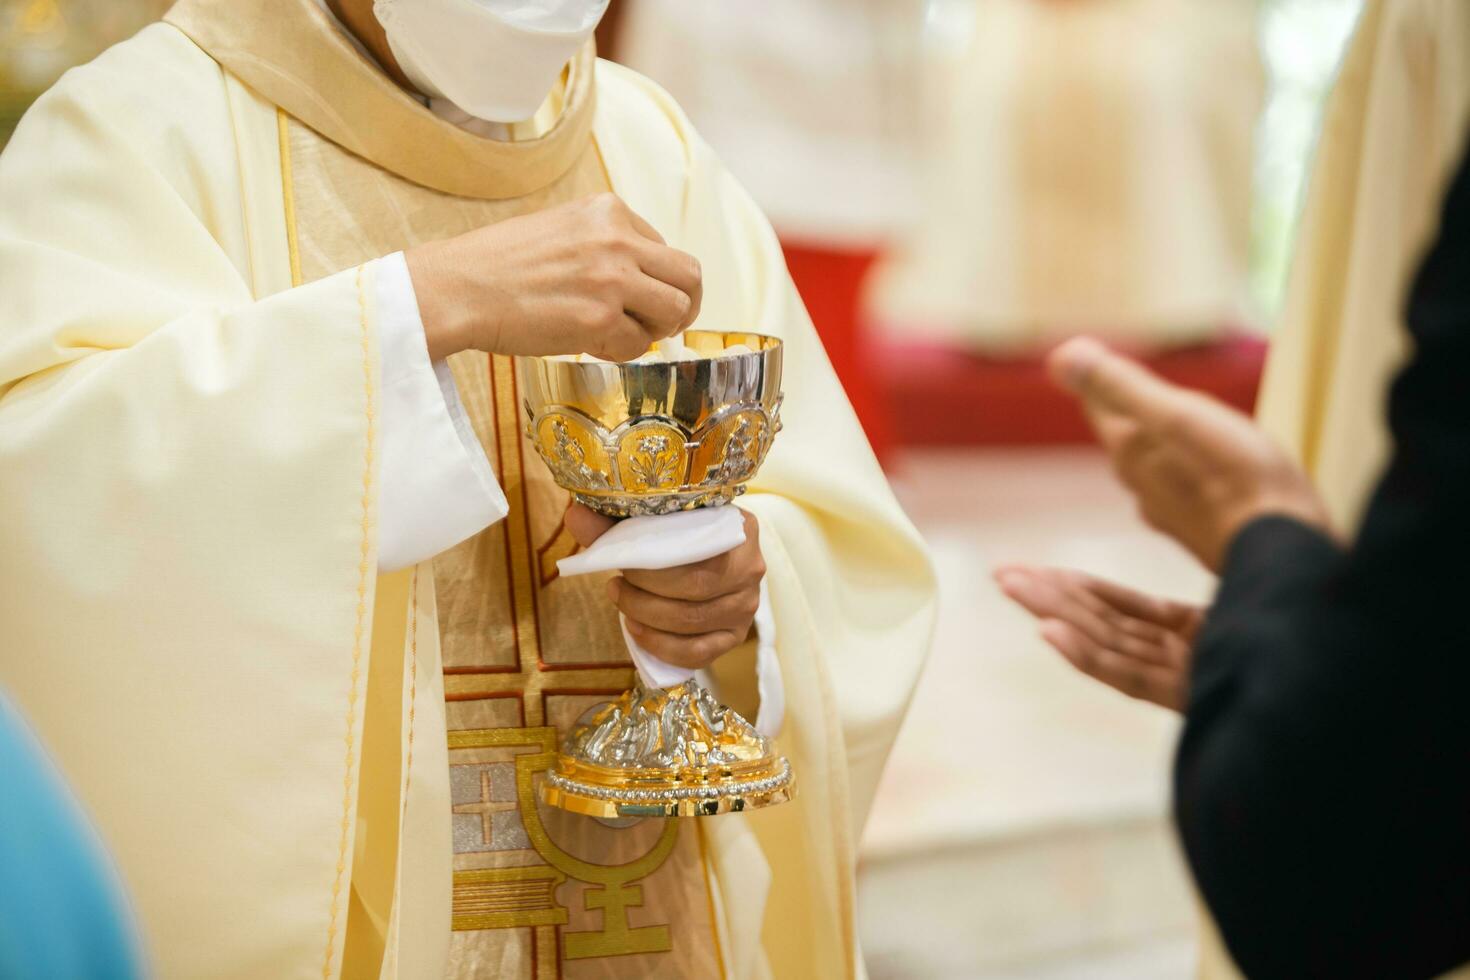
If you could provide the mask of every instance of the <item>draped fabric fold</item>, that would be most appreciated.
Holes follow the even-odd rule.
[[[99,826],[137,905],[151,960],[163,976],[306,976],[337,957],[345,922],[345,857],[349,855],[376,577],[374,419],[378,366],[369,277],[357,268],[291,289],[273,112],[171,27],[155,26],[67,76],[32,108],[0,160],[0,606],[0,681],[27,712]]]

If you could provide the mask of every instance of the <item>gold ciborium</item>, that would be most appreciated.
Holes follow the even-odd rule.
[[[637,517],[726,505],[746,489],[780,428],[782,345],[778,339],[753,333],[688,331],[683,339],[696,358],[615,363],[558,357],[519,359],[516,371],[528,421],[528,436],[558,483],[584,505],[612,518]],[[541,783],[540,794],[545,803],[596,817],[712,815],[783,803],[795,794],[789,762],[776,754],[770,740],[693,679],[669,688],[646,686],[640,678],[633,689],[601,708],[563,740],[555,767]]]

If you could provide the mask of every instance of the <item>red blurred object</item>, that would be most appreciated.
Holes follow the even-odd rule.
[[[901,444],[932,446],[1055,444],[1090,442],[1092,437],[1078,406],[1049,382],[1041,356],[1021,359],[989,358],[939,344],[889,343],[872,352],[870,364],[881,365],[880,382],[893,437]],[[1266,341],[1258,336],[1236,333],[1210,344],[1138,356],[1140,361],[1169,380],[1202,391],[1247,412],[1253,410],[1266,351]]]
[[[869,249],[845,249],[785,239],[781,243],[790,271],[838,376],[880,460],[896,445],[963,446],[1086,443],[1093,439],[1079,408],[1047,378],[1043,354],[1012,358],[988,357],[942,343],[879,341],[867,334],[859,306],[864,280],[879,253]],[[1155,353],[1136,353],[1140,361],[1171,381],[1202,391],[1249,413],[1254,407],[1267,346],[1262,337],[1235,331],[1216,342]]]
[[[836,372],[876,453],[881,460],[890,444],[887,408],[869,366],[877,363],[869,355],[859,313],[859,301],[864,280],[878,253],[872,249],[844,249],[783,239],[781,243],[788,267]]]

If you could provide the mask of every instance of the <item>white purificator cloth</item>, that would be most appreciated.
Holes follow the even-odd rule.
[[[569,576],[626,569],[665,569],[700,562],[735,549],[745,542],[744,512],[732,505],[662,515],[635,517],[620,521],[586,550],[557,562],[561,574]],[[756,669],[760,706],[754,727],[765,736],[778,735],[784,716],[784,693],[775,646],[775,623],[765,579],[761,580],[759,605],[754,621],[757,638]],[[639,645],[628,631],[622,616],[625,643],[645,685],[668,688],[694,678],[698,672],[661,661]]]

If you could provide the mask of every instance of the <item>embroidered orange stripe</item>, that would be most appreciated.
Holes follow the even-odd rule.
[[[373,448],[375,441],[375,394],[372,383],[372,363],[363,269],[359,267],[356,278],[363,337],[367,442],[362,501],[362,532],[359,565],[358,603],[346,721],[343,806],[338,860],[332,892],[331,912],[323,965],[323,980],[331,979],[342,888],[348,865],[347,857],[352,819],[353,785],[353,759],[356,751],[355,738],[356,713],[360,682],[362,653],[369,621],[368,600],[369,582],[374,571],[371,550]]]
[[[288,118],[284,110],[277,108],[277,114],[279,147],[283,188],[283,194],[290,273],[292,286],[301,286],[303,277],[302,272],[297,227],[290,154]]]
[[[418,567],[414,568],[410,585],[410,616],[409,635],[410,657],[410,675],[407,742],[404,783],[403,812],[406,814],[412,771],[415,721],[417,669],[417,634],[419,607],[418,598]]]

